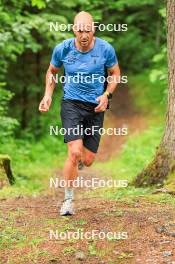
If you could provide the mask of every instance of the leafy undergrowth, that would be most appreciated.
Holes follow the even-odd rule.
[[[134,100],[133,101],[134,105],[136,109],[137,110],[144,115],[146,115],[151,119],[158,119],[162,121],[162,117],[164,117],[166,110],[167,87],[167,84],[165,80],[155,79],[157,80],[151,81],[150,80],[151,73],[150,70],[149,70],[134,76],[135,75],[129,76],[129,78],[130,92]]]
[[[9,139],[1,148],[1,152],[9,153],[7,154],[12,157],[11,166],[13,173],[15,177],[15,184],[11,186],[5,186],[0,192],[0,198],[16,197],[26,195],[40,195],[41,191],[45,190],[49,178],[53,173],[54,168],[62,168],[66,153],[66,147],[62,139],[54,137],[48,137],[43,139],[39,142],[29,142],[25,140],[17,140]],[[1,177],[5,177],[3,171],[0,171]]]

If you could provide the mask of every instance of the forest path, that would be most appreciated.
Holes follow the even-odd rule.
[[[49,264],[54,263],[61,264],[65,264],[69,263],[74,264],[82,263],[93,264],[113,264],[117,263],[128,264],[144,264],[148,263],[153,264],[174,264],[175,258],[175,211],[173,206],[149,201],[143,197],[135,198],[134,200],[125,202],[104,199],[93,195],[93,189],[81,188],[75,190],[75,202],[74,200],[76,214],[72,216],[63,217],[59,215],[59,211],[63,198],[63,188],[50,189],[42,195],[37,197],[19,197],[15,199],[1,200],[1,223],[0,264],[21,264],[25,263],[30,264],[36,263]],[[95,175],[100,177],[99,172],[89,169],[85,169],[79,173],[85,180],[89,179]],[[87,232],[91,234],[96,233],[95,237],[81,239],[76,232],[82,233],[84,237]],[[74,236],[66,237],[67,232],[73,232]],[[98,237],[98,233],[102,233],[104,240]],[[50,236],[50,231],[59,237]],[[113,238],[107,236],[111,231]],[[62,234],[60,238],[58,234]]]

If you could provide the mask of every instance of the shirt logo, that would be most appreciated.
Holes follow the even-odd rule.
[[[74,56],[70,56],[67,58],[67,62],[70,63],[75,63],[76,59],[76,57]]]
[[[99,55],[91,55],[92,59],[93,59],[93,63],[96,64],[97,58],[99,58]]]

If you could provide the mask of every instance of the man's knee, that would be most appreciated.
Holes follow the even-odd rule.
[[[95,155],[88,155],[88,157],[87,155],[83,161],[84,165],[88,167],[91,166],[94,161],[95,157]]]
[[[69,154],[70,152],[69,156],[71,160],[74,164],[78,164],[76,163],[81,159],[82,155],[82,150],[79,148],[75,148],[73,147],[71,148]]]
[[[82,155],[83,148],[82,146],[82,142],[81,140],[78,140],[70,142],[68,144],[68,156],[71,161],[75,164],[77,164],[77,162],[81,159]]]

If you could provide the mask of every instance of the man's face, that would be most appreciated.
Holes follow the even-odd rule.
[[[76,23],[78,24],[74,24],[74,30],[73,30],[77,40],[79,44],[82,48],[88,48],[90,45],[93,39],[94,34],[94,30],[93,23],[83,24],[85,23]]]

